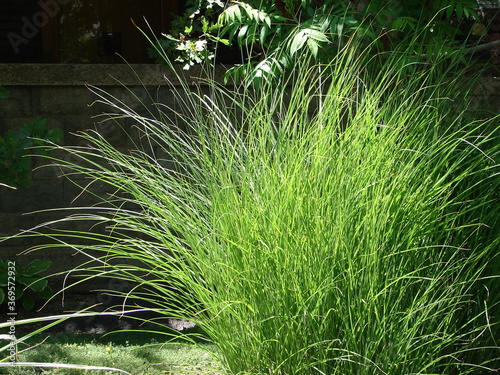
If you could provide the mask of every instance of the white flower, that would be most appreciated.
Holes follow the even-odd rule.
[[[205,49],[207,44],[206,40],[199,40],[195,42],[195,50],[197,51],[201,51]]]

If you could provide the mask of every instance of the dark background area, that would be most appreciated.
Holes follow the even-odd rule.
[[[124,60],[116,54],[122,55],[129,63],[152,63],[147,53],[148,42],[135,25],[159,38],[162,32],[168,32],[173,16],[183,11],[182,1],[178,0],[0,0],[0,63],[120,63]]]

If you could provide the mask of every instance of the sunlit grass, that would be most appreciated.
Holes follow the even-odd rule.
[[[375,70],[370,64],[373,58],[352,39],[326,68],[297,62],[297,71],[278,85],[263,85],[254,92],[233,92],[211,83],[206,91],[186,86],[177,96],[180,109],[176,112],[159,104],[145,118],[96,88],[95,92],[118,116],[135,119],[144,135],[131,153],[118,150],[97,133],[80,134],[88,147],[56,147],[72,157],[56,161],[70,179],[85,176],[88,181],[108,185],[113,195],[105,197],[100,207],[90,207],[66,221],[83,220],[108,227],[105,233],[55,231],[46,235],[60,245],[89,255],[89,262],[73,272],[89,275],[96,273],[138,285],[129,294],[166,317],[189,319],[201,327],[204,337],[215,345],[221,362],[230,374],[483,374],[499,368],[498,285],[499,205],[499,149],[497,119],[476,122],[462,99],[464,73],[455,71],[458,63],[451,58],[441,62],[418,62],[410,53],[383,57]]]
[[[209,352],[214,350],[213,345],[207,344],[197,346],[179,343],[164,344],[162,335],[154,335],[147,332],[123,332],[109,335],[105,337],[94,335],[43,334],[35,336],[23,343],[18,343],[19,355],[19,361],[28,362],[57,363],[69,363],[77,365],[89,365],[119,368],[135,375],[186,374],[200,372],[215,372],[219,366],[212,358]],[[51,369],[45,368],[42,374],[51,375],[78,375],[82,374],[95,375],[112,374],[112,372],[97,370],[66,369],[60,368]],[[34,366],[19,368],[0,368],[0,374],[18,375],[37,374],[42,373],[40,368]]]

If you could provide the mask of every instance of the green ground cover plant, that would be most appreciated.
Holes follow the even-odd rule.
[[[55,243],[33,249],[46,250],[49,246],[64,247],[89,255],[89,262],[71,272],[86,277],[101,276],[124,280],[137,286],[125,294],[132,307],[143,305],[164,317],[186,319],[197,323],[203,333],[183,336],[186,341],[208,340],[216,346],[214,354],[229,374],[485,374],[500,369],[499,330],[499,268],[498,251],[500,227],[498,117],[480,119],[468,108],[467,89],[474,78],[461,64],[464,59],[437,53],[432,61],[417,58],[414,46],[382,54],[354,36],[341,46],[328,65],[316,65],[304,56],[296,61],[296,69],[281,78],[280,84],[263,82],[253,90],[226,89],[209,80],[207,86],[190,86],[184,80],[174,109],[159,103],[152,107],[144,105],[151,115],[143,116],[98,88],[93,91],[111,108],[108,120],[134,119],[143,135],[130,152],[118,150],[97,132],[82,133],[82,147],[53,146],[70,157],[53,160],[75,184],[82,175],[88,179],[83,189],[92,194],[92,183],[108,185],[112,193],[102,199],[102,204],[46,226],[79,220],[108,228],[100,233],[55,230],[44,234]]]

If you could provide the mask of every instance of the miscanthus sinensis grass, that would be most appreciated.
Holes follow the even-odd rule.
[[[176,112],[160,103],[145,117],[96,88],[101,100],[112,107],[112,119],[133,118],[140,126],[144,142],[131,152],[118,150],[96,131],[80,135],[89,147],[58,147],[76,162],[57,161],[70,178],[79,174],[112,187],[115,194],[84,214],[66,220],[88,220],[108,224],[107,234],[51,232],[59,247],[65,244],[99,260],[101,266],[90,263],[81,268],[138,284],[130,294],[165,316],[192,320],[201,327],[206,338],[216,344],[229,374],[482,374],[499,369],[498,322],[499,145],[496,119],[475,121],[462,98],[464,73],[458,71],[453,57],[443,62],[421,62],[410,54],[376,57],[352,39],[328,66],[319,67],[297,61],[297,71],[277,83],[264,83],[254,90],[232,91],[208,80],[208,88],[178,87]]]

